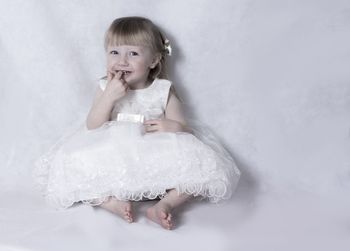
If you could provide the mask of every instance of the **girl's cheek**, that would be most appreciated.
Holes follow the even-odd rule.
[[[107,63],[107,70],[109,71],[113,71],[114,65],[115,64]]]
[[[108,66],[112,66],[116,64],[116,60],[114,59],[108,58],[107,60],[107,64]]]

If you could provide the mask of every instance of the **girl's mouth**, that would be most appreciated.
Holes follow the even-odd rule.
[[[122,76],[124,76],[124,77],[129,75],[133,72],[129,71],[123,70],[117,70],[116,73],[120,72],[121,71],[122,72]]]

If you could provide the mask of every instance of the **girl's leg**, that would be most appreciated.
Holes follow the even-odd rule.
[[[134,222],[133,221],[132,209],[132,205],[130,201],[120,201],[113,197],[109,197],[108,200],[101,204],[100,207],[105,209],[111,212],[120,216],[130,223]]]
[[[156,204],[150,208],[147,209],[147,217],[153,221],[159,224],[163,227],[169,230],[173,227],[173,224],[171,211],[185,202],[192,196],[187,194],[182,194],[178,195],[178,193],[174,188],[167,193],[167,195]]]

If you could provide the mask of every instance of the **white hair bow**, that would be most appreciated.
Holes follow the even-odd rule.
[[[171,56],[172,54],[172,49],[170,43],[171,42],[167,39],[165,39],[164,43],[164,47],[168,56]]]

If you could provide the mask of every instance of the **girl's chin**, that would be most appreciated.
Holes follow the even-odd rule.
[[[127,79],[126,81],[130,89],[134,90],[137,89],[143,89],[148,87],[148,84],[146,83],[140,82],[136,82],[130,81],[129,83]]]

